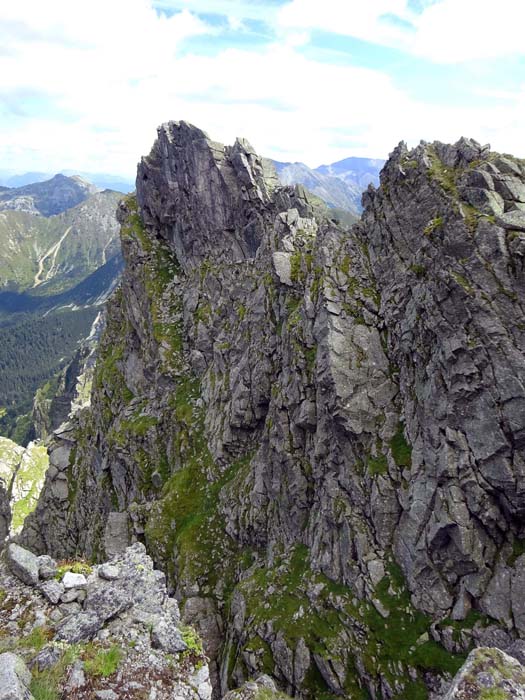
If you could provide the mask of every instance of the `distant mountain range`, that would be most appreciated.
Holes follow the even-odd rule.
[[[103,173],[91,173],[83,171],[63,170],[59,174],[69,177],[76,176],[93,184],[97,188],[102,190],[107,189],[123,193],[128,193],[134,191],[135,187],[135,183],[134,179]],[[38,183],[52,179],[54,174],[42,172],[29,172],[21,174],[6,170],[0,170],[0,193],[2,187],[17,188],[30,184]]]
[[[100,192],[91,184],[79,179],[58,175],[50,180],[0,192],[0,291],[28,292],[33,295],[55,294],[73,287],[116,255],[120,255],[119,228],[115,213],[121,194],[107,190]]]
[[[59,174],[46,181],[23,185],[15,188],[5,187],[0,191],[0,211],[10,210],[45,216],[51,216],[62,212],[82,202],[89,196],[97,192],[98,188],[78,176],[68,177]]]
[[[273,161],[282,184],[302,184],[322,199],[332,208],[341,209],[358,216],[361,211],[361,194],[370,184],[379,185],[379,173],[385,160],[351,157],[326,165],[322,165],[314,169],[300,162],[285,162]],[[89,173],[84,171],[62,170],[60,175],[91,183],[101,190],[108,189],[123,193],[134,191],[135,183],[133,179],[104,173]],[[18,188],[53,179],[53,174],[42,172],[29,172],[21,174],[5,170],[0,170],[0,199],[3,192],[3,187]]]
[[[25,445],[31,435],[30,412],[36,390],[50,380],[71,360],[83,338],[87,337],[100,308],[119,280],[122,267],[122,260],[116,212],[122,193],[106,189],[102,191],[91,183],[78,176],[69,177],[59,174],[45,181],[0,188],[0,433]]]
[[[379,173],[385,161],[377,159],[351,157],[340,161],[313,169],[300,162],[292,163],[273,161],[281,182],[286,185],[299,183],[321,198],[332,208],[342,209],[355,215],[359,215],[362,210],[361,201],[362,193],[372,182],[376,187],[379,183]]]

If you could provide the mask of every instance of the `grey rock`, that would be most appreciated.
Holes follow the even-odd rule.
[[[515,211],[511,211],[504,214],[499,215],[496,220],[503,228],[511,230],[521,231],[525,231],[525,212],[519,210]]]
[[[110,558],[123,552],[129,544],[129,519],[127,513],[113,512],[108,515],[104,538],[104,548],[107,556]]]
[[[28,585],[34,586],[38,584],[39,578],[39,565],[38,558],[31,552],[14,543],[10,543],[7,548],[7,564],[15,576]]]
[[[516,559],[510,587],[510,601],[516,626],[521,633],[525,632],[525,555],[522,555]]]
[[[60,600],[64,592],[64,587],[61,583],[54,579],[50,579],[40,584],[40,589],[44,595],[51,603],[56,605]]]
[[[40,650],[36,656],[32,659],[31,666],[36,666],[40,672],[41,671],[48,669],[56,665],[61,658],[64,651],[57,646],[51,644],[44,647]]]
[[[57,628],[57,638],[70,644],[74,644],[80,642],[92,640],[97,634],[103,625],[103,621],[92,611],[87,611],[72,615],[66,618]]]
[[[71,588],[64,591],[61,596],[60,599],[62,603],[71,603],[75,601],[81,602],[80,599],[84,599],[86,595],[85,590],[77,588]]]
[[[68,602],[64,602],[59,605],[58,609],[63,616],[75,615],[80,612],[82,608],[79,602],[75,601]]]
[[[110,564],[104,564],[98,568],[98,575],[103,579],[110,581],[118,579],[120,576],[120,571],[118,567],[114,565]]]
[[[192,685],[197,689],[197,694],[200,700],[211,700],[213,695],[213,690],[210,681],[209,665],[204,665],[192,676],[191,681]]]
[[[113,690],[109,689],[104,689],[106,690],[95,690],[95,697],[99,700],[117,700],[118,696]]]
[[[0,551],[2,551],[6,539],[10,531],[11,515],[9,500],[3,481],[0,479]]]
[[[84,574],[74,573],[68,570],[64,575],[61,581],[66,591],[72,589],[78,589],[87,587],[87,580]]]
[[[525,668],[515,659],[498,649],[483,647],[471,652],[467,660],[454,679],[450,688],[443,700],[461,700],[467,697],[475,698],[484,697],[484,690],[489,688],[494,690],[493,696],[512,698],[512,700],[522,700],[525,696]]]
[[[86,685],[86,679],[84,671],[84,665],[82,661],[78,660],[74,662],[73,667],[69,675],[66,685],[66,690],[71,693],[82,687]]]
[[[131,595],[126,591],[117,586],[110,586],[102,588],[93,587],[89,589],[84,604],[85,611],[91,611],[99,617],[103,621],[111,619],[130,607],[133,602]]]
[[[54,559],[47,555],[38,555],[39,569],[39,577],[44,580],[53,579],[57,573],[57,565]]]
[[[275,271],[281,283],[289,286],[293,286],[291,275],[291,254],[288,252],[283,252],[277,251],[273,253],[273,263]]]
[[[514,658],[521,664],[525,666],[525,640],[515,640],[505,651],[508,655]]]
[[[178,653],[184,651],[188,648],[182,637],[180,630],[168,619],[162,618],[154,625],[151,631],[151,636],[152,646],[168,653]]]
[[[64,615],[58,608],[54,608],[49,614],[49,618],[53,623],[57,623],[61,621],[64,617]]]
[[[29,690],[29,686],[31,682],[31,674],[22,658],[19,656],[10,652],[0,653],[0,700],[32,700],[33,697]]]

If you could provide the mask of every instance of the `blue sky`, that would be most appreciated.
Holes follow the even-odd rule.
[[[280,160],[301,160],[312,166],[350,156],[385,157],[401,139],[414,146],[420,139],[453,141],[465,134],[497,149],[525,157],[525,43],[522,38],[525,13],[523,0],[376,0],[116,0],[17,0],[0,6],[0,169],[14,171],[75,169],[133,176],[138,159],[149,151],[159,124],[170,119],[187,119],[205,130],[216,140],[231,142],[238,135],[247,137],[260,152]]]

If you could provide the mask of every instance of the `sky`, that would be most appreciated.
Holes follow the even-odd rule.
[[[455,141],[464,134],[501,151],[525,157],[525,2],[519,0],[229,0],[0,0],[0,170],[55,172],[66,168],[134,177],[137,161],[151,149],[158,125],[169,120],[186,120],[206,131],[214,140],[232,144],[236,136],[245,136],[259,152],[280,161],[301,161],[313,167],[351,156],[385,158],[402,139],[412,146],[423,140]]]

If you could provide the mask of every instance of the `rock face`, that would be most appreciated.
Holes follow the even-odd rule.
[[[438,697],[475,644],[507,647],[525,633],[524,475],[525,381],[523,305],[523,257],[525,249],[525,169],[521,162],[464,139],[452,146],[423,143],[411,152],[400,144],[383,169],[380,187],[365,193],[363,221],[347,232],[302,188],[279,187],[273,172],[244,139],[227,148],[210,140],[203,132],[183,122],[163,125],[150,155],[139,165],[136,202],[129,197],[120,212],[126,268],[122,287],[112,299],[95,373],[91,410],[84,411],[51,443],[51,465],[38,508],[26,523],[22,539],[38,551],[103,558],[109,548],[139,539],[166,571],[182,605],[182,617],[197,624],[205,641],[217,694],[266,672],[294,697]]]

